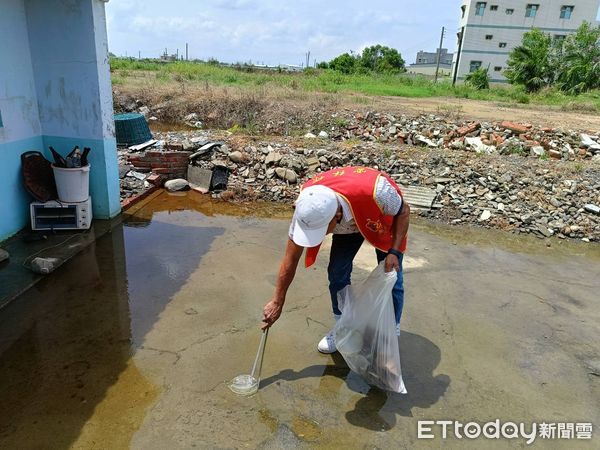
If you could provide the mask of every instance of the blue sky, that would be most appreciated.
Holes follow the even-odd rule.
[[[311,62],[329,60],[343,52],[360,51],[366,46],[380,44],[397,48],[408,63],[413,63],[418,50],[432,51],[438,46],[441,27],[446,25],[447,31],[444,47],[455,49],[460,0],[372,0],[368,1],[348,0],[306,0],[291,2],[283,0],[111,0],[106,7],[110,51],[118,55],[157,57],[167,48],[169,53],[185,52],[185,42],[189,43],[189,57],[204,59],[213,57],[226,62],[252,62],[270,64],[299,64],[304,61],[306,52],[311,51]]]

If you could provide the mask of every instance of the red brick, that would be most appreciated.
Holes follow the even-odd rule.
[[[123,211],[137,203],[148,196],[152,193],[156,191],[158,189],[157,186],[152,186],[147,190],[136,196],[133,196],[126,199],[121,202],[122,209]]]
[[[475,122],[467,126],[458,128],[456,131],[457,135],[462,137],[475,131],[481,127],[481,123],[479,122]]]
[[[162,186],[164,183],[164,176],[155,173],[151,173],[146,179],[148,182],[156,186]]]
[[[154,168],[153,171],[154,173],[163,174],[168,174],[172,173],[172,169],[171,168],[161,167],[157,167],[159,168]]]
[[[519,134],[523,134],[527,132],[530,127],[525,126],[527,125],[517,124],[512,122],[506,121],[504,121],[499,125],[503,128],[511,130],[514,133]]]

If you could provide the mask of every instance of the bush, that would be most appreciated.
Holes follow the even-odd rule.
[[[552,57],[551,51],[552,47],[552,39],[549,34],[545,33],[535,28],[530,31],[525,33],[522,39],[522,43],[510,52],[507,64],[508,68],[504,73],[510,83],[524,86],[527,92],[535,92],[552,83],[555,72],[555,62]]]
[[[482,68],[478,68],[478,69],[468,74],[465,78],[465,82],[469,85],[479,90],[489,89],[489,84],[490,78],[487,70]]]
[[[319,63],[318,68],[329,68],[347,74],[389,73],[399,73],[405,71],[405,62],[398,51],[396,49],[384,46],[378,44],[364,49],[361,54],[353,55],[355,54],[344,53],[338,56],[328,63]]]
[[[592,89],[600,87],[600,27],[591,27],[593,26],[585,21],[578,29],[576,33],[569,35],[565,40],[562,50],[562,55],[561,66],[559,71],[558,82],[561,89],[570,94],[577,94],[588,91]]]

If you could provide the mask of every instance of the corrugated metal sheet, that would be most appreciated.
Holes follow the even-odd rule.
[[[437,196],[437,192],[432,189],[420,186],[408,186],[400,185],[404,198],[408,203],[412,207],[426,209],[431,209]]]

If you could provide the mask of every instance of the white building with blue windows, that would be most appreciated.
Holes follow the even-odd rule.
[[[470,0],[462,0],[458,37],[458,50],[455,54],[453,64],[453,80],[459,82],[464,80],[465,75],[481,67],[488,69],[492,82],[502,83],[507,81],[502,72],[505,70],[509,52],[521,43],[523,34],[533,28],[538,28],[558,39],[574,32],[584,21],[596,23],[600,4],[600,0],[492,0],[488,1]]]

